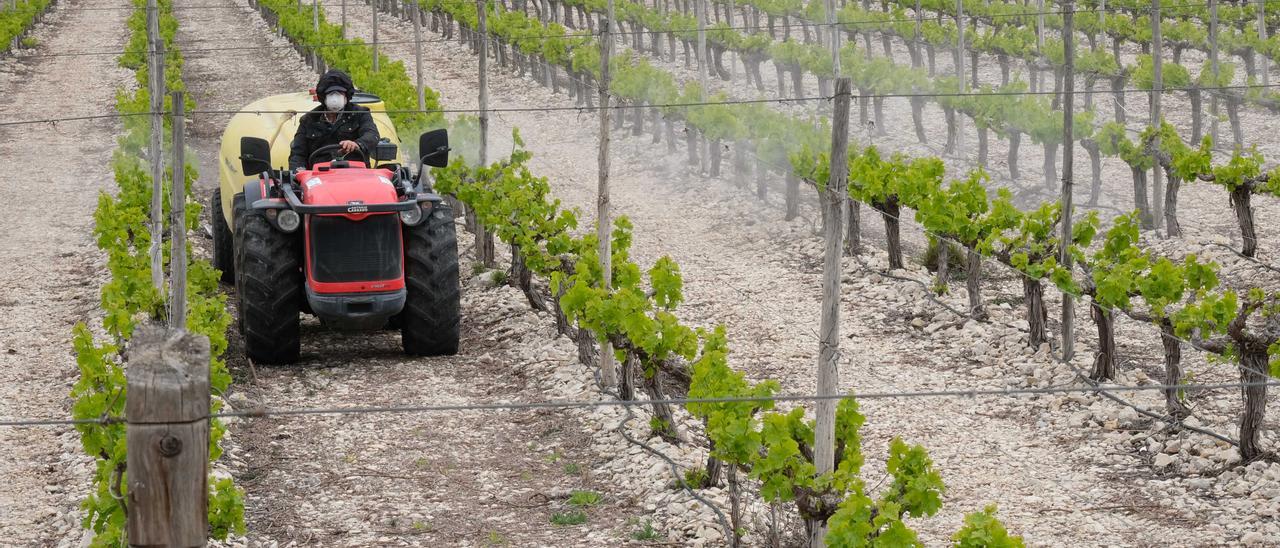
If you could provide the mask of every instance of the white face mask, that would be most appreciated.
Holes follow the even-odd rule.
[[[342,110],[346,103],[346,98],[344,94],[340,92],[332,92],[327,95],[325,99],[325,105],[329,111],[337,112]]]

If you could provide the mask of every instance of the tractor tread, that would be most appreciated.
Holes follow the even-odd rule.
[[[456,235],[451,208],[438,203],[422,224],[404,229],[406,246],[405,255],[406,304],[400,316],[402,337],[405,352],[413,355],[436,356],[457,354],[460,335],[460,287]]]
[[[240,322],[247,356],[259,364],[285,364],[297,362],[300,352],[300,313],[304,297],[301,267],[302,263],[301,248],[296,235],[282,233],[274,229],[262,215],[249,213],[242,216],[237,224],[237,254],[236,259]]]

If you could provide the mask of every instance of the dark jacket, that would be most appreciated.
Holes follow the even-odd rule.
[[[381,138],[368,108],[349,102],[333,124],[325,118],[326,107],[322,104],[303,116],[291,145],[289,164],[290,171],[300,167],[309,168],[308,159],[312,152],[326,145],[335,145],[344,140],[356,141],[362,148],[367,156],[372,157],[375,146]],[[324,162],[328,158],[316,158]]]

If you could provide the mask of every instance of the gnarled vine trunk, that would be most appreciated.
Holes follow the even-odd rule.
[[[1091,178],[1090,195],[1087,206],[1096,206],[1100,197],[1101,185],[1101,156],[1100,149],[1097,143],[1089,138],[1081,142],[1082,146],[1089,155],[1091,168]]]
[[[891,196],[882,202],[877,202],[873,204],[876,209],[881,212],[884,223],[887,245],[888,260],[890,269],[903,269],[903,263],[899,229],[900,207],[896,196]]]
[[[1248,462],[1262,455],[1260,444],[1259,435],[1264,424],[1269,361],[1268,355],[1265,349],[1252,348],[1248,345],[1238,345],[1243,347],[1240,351],[1241,368],[1240,373],[1244,403],[1239,432],[1241,458]]]
[[[1183,382],[1183,370],[1181,364],[1181,341],[1175,334],[1173,325],[1166,320],[1161,322],[1160,327],[1165,366],[1165,385],[1175,385]],[[1170,415],[1180,418],[1184,418],[1190,415],[1190,411],[1183,402],[1183,398],[1177,389],[1165,389],[1166,410]]]
[[[1171,171],[1165,171],[1167,182],[1164,199],[1164,219],[1168,236],[1173,237],[1177,237],[1182,235],[1179,223],[1177,217],[1177,199],[1181,184],[1181,180]]]
[[[1043,286],[1042,281],[1025,276],[1022,276],[1025,304],[1028,316],[1027,320],[1029,327],[1029,343],[1032,348],[1038,348],[1047,340],[1046,335],[1047,313],[1043,299]]]
[[[844,256],[853,256],[861,253],[861,242],[860,219],[861,203],[853,200],[846,200],[844,205],[845,209],[845,216],[847,220],[846,229],[846,235],[844,245]]]
[[[987,313],[981,295],[981,285],[982,255],[970,249],[967,253],[966,278],[966,287],[968,296],[970,315],[975,319],[982,320],[987,318]]]
[[[1251,205],[1251,192],[1248,186],[1242,184],[1229,194],[1231,205],[1236,215],[1242,238],[1242,254],[1251,258],[1256,255],[1257,243],[1256,233]]]
[[[1043,170],[1045,186],[1051,189],[1057,188],[1057,171],[1056,162],[1059,143],[1046,143],[1044,147]]]
[[[1099,345],[1090,378],[1098,381],[1115,379],[1116,373],[1116,343],[1114,333],[1114,317],[1111,311],[1102,308],[1095,300],[1090,300],[1090,315],[1097,328]]]
[[[1130,166],[1134,190],[1134,201],[1135,207],[1139,212],[1141,228],[1146,229],[1153,229],[1155,225],[1148,198],[1146,179],[1147,179],[1147,171],[1143,169],[1138,169]]]
[[[916,137],[921,144],[927,144],[927,137],[925,133],[922,120],[923,118],[923,109],[925,102],[924,98],[918,97],[912,97],[910,100],[912,111],[912,119]]]
[[[659,376],[656,371],[649,371],[646,365],[646,370],[638,371],[642,379],[643,388],[650,399],[655,401],[651,404],[654,414],[654,420],[651,424],[652,432],[671,444],[678,444],[682,442],[678,432],[670,403],[656,403],[667,398],[663,394],[658,380]]]
[[[935,292],[939,295],[945,295],[947,292],[947,286],[949,279],[950,243],[940,238],[937,241],[937,267],[934,288]]]
[[[1236,149],[1243,149],[1243,135],[1240,122],[1239,111],[1240,101],[1233,96],[1228,95],[1225,102],[1230,123],[1232,130],[1234,145]]]

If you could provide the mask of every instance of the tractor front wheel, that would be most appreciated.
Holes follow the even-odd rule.
[[[303,300],[302,251],[298,234],[286,234],[274,229],[260,213],[246,212],[236,226],[236,278],[239,300],[240,324],[247,356],[259,364],[287,364],[297,361],[300,353],[300,313]]]
[[[405,306],[400,316],[400,321],[404,351],[409,354],[430,356],[453,355],[457,353],[460,335],[460,290],[458,256],[455,227],[452,210],[446,204],[436,203],[422,224],[404,229],[405,253],[405,276],[407,295]]]

